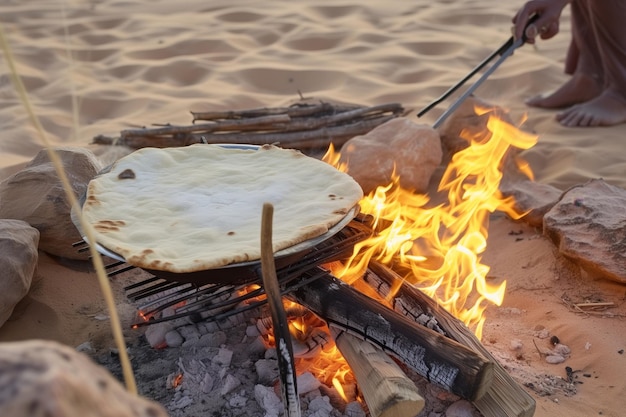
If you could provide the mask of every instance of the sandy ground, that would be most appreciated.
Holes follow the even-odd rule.
[[[510,36],[510,19],[521,2],[496,2],[487,0],[358,2],[318,0],[253,2],[245,1],[159,1],[119,0],[26,2],[6,0],[0,6],[0,21],[13,49],[20,74],[49,139],[56,145],[87,146],[96,134],[114,135],[124,128],[167,122],[189,124],[189,111],[245,109],[286,105],[301,95],[369,105],[397,102],[417,111],[457,81]],[[509,281],[504,306],[489,308],[483,341],[520,382],[537,384],[543,375],[566,377],[565,365],[577,372],[576,394],[556,387],[553,395],[543,396],[530,389],[537,400],[536,416],[621,416],[626,405],[626,353],[626,287],[582,274],[557,256],[553,247],[539,231],[494,214],[484,261],[491,267],[489,279]],[[566,11],[561,32],[555,39],[519,49],[477,92],[480,97],[509,109],[514,117],[528,116],[525,126],[539,135],[539,143],[524,154],[539,181],[563,189],[599,177],[617,186],[626,187],[626,158],[623,147],[626,125],[607,128],[566,129],[553,121],[554,112],[525,108],[524,98],[556,88],[567,79],[561,70],[569,37],[569,19]],[[107,321],[97,320],[105,311],[94,275],[82,266],[61,264],[42,253],[31,292],[0,331],[0,341],[39,337],[58,340],[73,346],[92,339],[103,346],[110,342]],[[0,69],[0,181],[20,168],[43,147],[16,94],[3,59]],[[564,364],[548,365],[539,352],[549,347],[548,340],[537,337],[545,328],[573,350]],[[570,305],[587,301],[615,302],[616,308],[583,314]],[[446,107],[447,101],[425,116],[422,121],[430,125]],[[121,302],[122,315],[128,322],[135,313]],[[515,339],[523,344],[520,352],[509,349]]]

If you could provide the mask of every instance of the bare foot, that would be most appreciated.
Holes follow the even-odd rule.
[[[598,96],[602,91],[600,84],[592,77],[583,73],[575,73],[569,80],[558,89],[549,95],[545,96],[541,95],[530,98],[525,103],[531,107],[550,108],[565,108],[580,103],[588,101]]]
[[[619,95],[610,90],[606,90],[602,94],[587,102],[573,106],[573,107],[557,114],[556,118],[562,125],[570,127],[583,127],[610,126],[620,124],[626,122],[626,100]]]

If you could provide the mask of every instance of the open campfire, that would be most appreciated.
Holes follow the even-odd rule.
[[[451,393],[471,401],[484,416],[532,416],[535,402],[506,372],[480,343],[484,319],[483,313],[488,304],[500,305],[505,295],[506,283],[491,285],[486,277],[490,267],[481,263],[481,253],[485,250],[489,214],[499,209],[515,219],[522,216],[511,198],[503,198],[499,190],[505,163],[516,163],[512,149],[528,149],[537,139],[491,114],[486,129],[463,136],[468,145],[452,157],[441,177],[436,195],[430,196],[402,188],[396,175],[392,183],[379,187],[360,201],[360,214],[331,238],[322,242],[296,261],[281,265],[277,269],[296,358],[296,371],[300,374],[309,372],[325,385],[332,386],[346,403],[357,400],[363,402],[372,415],[417,415],[424,405],[424,399],[401,368],[413,372]],[[236,280],[212,275],[182,283],[154,275],[126,287],[127,295],[137,305],[140,319],[133,326],[153,328],[165,323],[183,326],[187,323],[200,321],[218,330],[254,316],[265,347],[273,347],[272,322],[265,307],[266,297],[257,271],[247,271]],[[332,146],[322,159],[342,170],[348,169]],[[133,268],[120,261],[107,266],[111,277]],[[179,386],[186,376],[180,372],[169,383],[172,388]],[[168,347],[167,340],[152,342],[154,347]],[[489,114],[490,110],[477,108],[477,112]],[[516,168],[525,172],[523,163]]]

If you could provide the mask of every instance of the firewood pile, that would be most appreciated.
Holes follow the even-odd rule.
[[[121,131],[119,137],[112,137],[101,135],[94,137],[93,144],[122,145],[132,148],[185,146],[197,143],[243,144],[255,145],[276,144],[284,148],[294,148],[302,150],[327,148],[331,142],[337,149],[353,136],[361,135],[394,118],[404,114],[404,109],[400,104],[394,103],[378,105],[370,107],[344,104],[298,102],[288,107],[263,108],[235,111],[192,112],[192,124],[184,126],[166,125],[150,128],[130,129]]]

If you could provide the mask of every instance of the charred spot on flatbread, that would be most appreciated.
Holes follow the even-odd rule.
[[[101,220],[93,225],[95,230],[99,232],[104,232],[119,231],[121,227],[127,223],[121,220]]]
[[[118,176],[118,179],[122,180],[125,179],[135,179],[136,177],[135,172],[131,169],[125,169],[125,170],[121,172]]]

